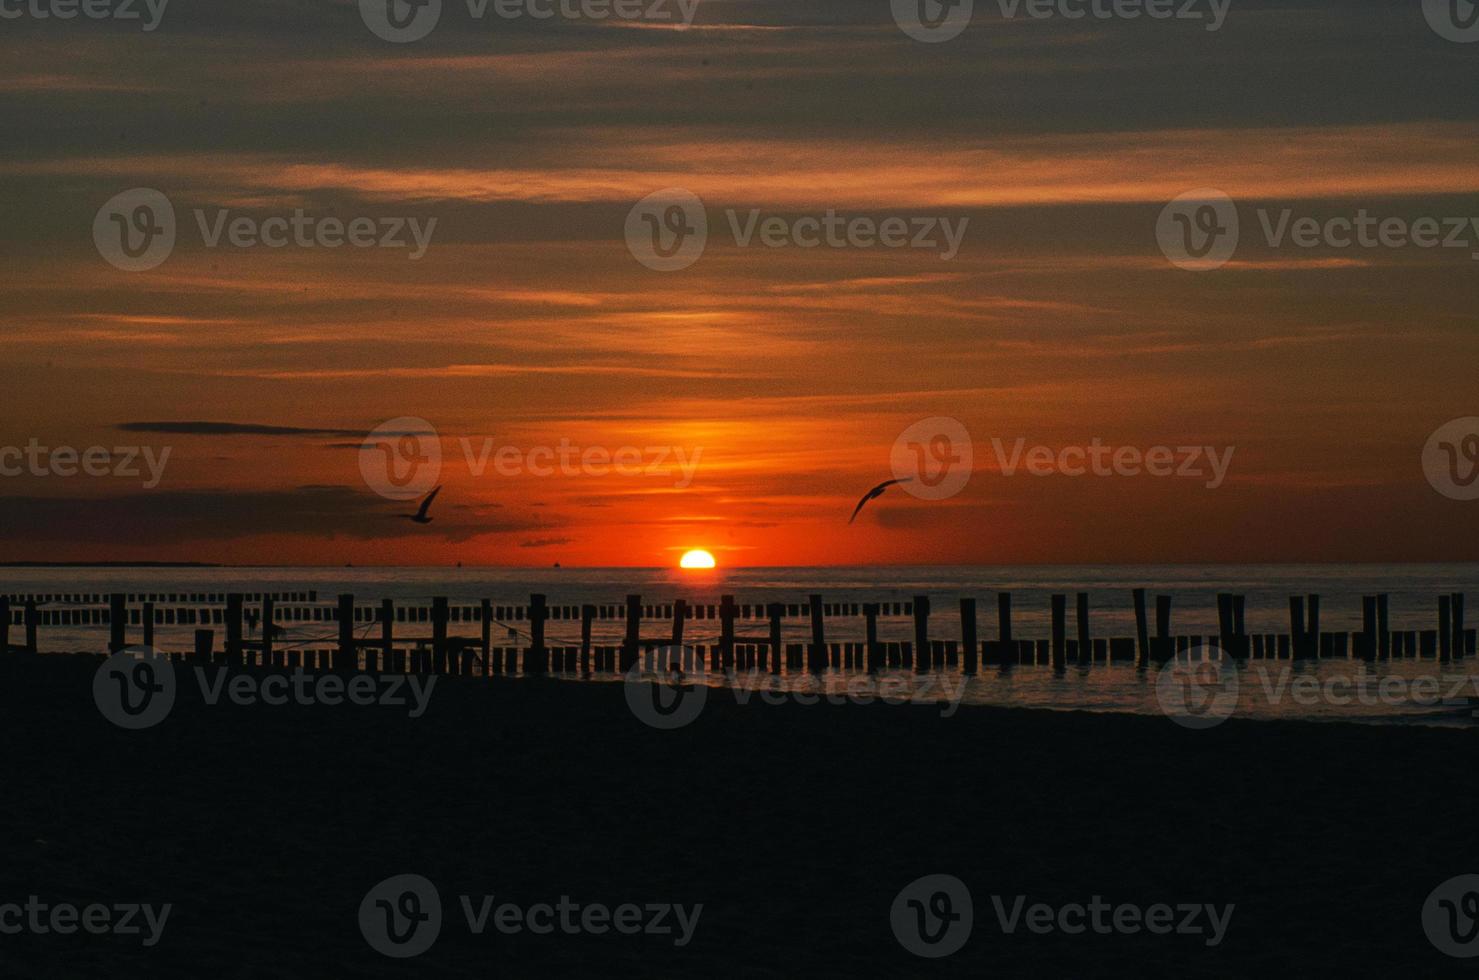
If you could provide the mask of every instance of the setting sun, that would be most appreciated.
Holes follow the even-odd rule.
[[[700,549],[696,549],[685,552],[680,561],[680,568],[687,569],[712,569],[716,567],[715,559],[710,552]]]

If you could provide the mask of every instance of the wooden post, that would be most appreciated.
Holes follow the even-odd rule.
[[[920,595],[913,598],[914,641],[915,673],[925,673],[932,667],[930,642],[928,638],[931,607],[929,597]]]
[[[274,627],[274,601],[271,595],[265,595],[261,603],[261,647],[263,664],[274,665],[274,639],[273,635]]]
[[[1465,636],[1466,628],[1464,618],[1464,593],[1456,592],[1451,595],[1453,647],[1455,657],[1464,657],[1466,653],[1466,641]]]
[[[1079,648],[1079,660],[1081,664],[1091,664],[1093,660],[1091,633],[1089,619],[1089,593],[1079,592],[1076,596],[1076,617]]]
[[[781,673],[782,650],[782,621],[784,613],[784,605],[779,603],[770,603],[767,607],[767,614],[769,619],[770,641],[770,674],[777,675]]]
[[[10,651],[9,637],[11,621],[10,599],[6,596],[0,595],[0,656],[8,655]]]
[[[977,639],[976,612],[976,601],[970,597],[960,599],[962,642],[964,652],[963,673],[968,676],[977,674],[979,647]]]
[[[1132,593],[1138,645],[1138,659],[1142,665],[1148,663],[1150,659],[1149,640],[1146,605],[1146,590],[1142,588],[1135,588]]]
[[[388,598],[381,601],[381,642],[384,660],[384,669],[388,671],[401,672],[403,668],[394,652],[394,626],[395,616],[394,601]],[[486,618],[485,620],[485,657],[487,648]]]
[[[239,593],[229,593],[226,598],[225,623],[225,651],[228,664],[233,667],[240,667],[244,665],[244,650],[242,644],[242,624],[243,596]]]
[[[1310,636],[1312,646],[1319,643],[1320,632],[1320,608],[1321,600],[1319,594],[1308,594],[1306,599],[1307,617],[1308,622],[1307,629]]]
[[[822,673],[826,667],[826,654],[822,596],[814,594],[809,596],[810,613],[812,628],[812,642],[808,651],[807,662],[808,670],[813,673]]]
[[[36,654],[38,650],[38,639],[39,613],[35,599],[28,599],[24,606],[25,649],[28,654]]]
[[[641,614],[641,595],[627,595],[626,600],[626,629],[625,638],[621,649],[620,672],[627,673],[637,665],[639,657]]]
[[[865,622],[865,664],[868,674],[876,674],[883,665],[883,651],[877,639],[877,621],[879,610],[878,604],[870,603],[862,606]]]
[[[194,634],[193,660],[199,664],[206,665],[210,664],[213,654],[213,631],[209,629],[197,629]]]
[[[531,594],[528,612],[531,637],[531,645],[525,660],[525,673],[543,675],[549,671],[549,655],[545,642],[545,623],[548,616],[547,597],[543,594]]]
[[[112,593],[110,597],[110,630],[109,653],[115,653],[127,647],[126,634],[127,618],[126,595],[122,593]]]
[[[1066,594],[1052,594],[1051,599],[1051,627],[1052,633],[1051,660],[1054,670],[1063,670],[1066,662]]]
[[[154,628],[155,608],[153,602],[147,602],[142,605],[141,616],[142,642],[145,647],[152,648],[154,644]]]
[[[1438,641],[1440,658],[1444,661],[1448,661],[1452,655],[1452,611],[1451,607],[1452,599],[1451,594],[1439,595],[1439,624]]]
[[[721,659],[726,665],[733,664],[735,660],[735,620],[738,613],[734,596],[725,594],[721,599],[719,611],[721,623],[721,634],[720,645]]]
[[[581,672],[587,675],[590,671],[592,623],[596,614],[596,607],[590,604],[582,605],[581,614]]]
[[[1294,659],[1304,659],[1307,655],[1308,640],[1306,630],[1304,598],[1300,596],[1291,596],[1289,600],[1291,625],[1291,639]]]
[[[672,633],[671,646],[677,650],[678,661],[681,666],[687,608],[687,603],[685,599],[679,598],[674,601],[673,606]],[[660,664],[659,669],[665,668],[666,664]]]
[[[1378,652],[1383,659],[1391,654],[1391,634],[1389,618],[1388,594],[1378,594],[1376,598],[1377,602],[1377,630]]]
[[[338,599],[338,650],[336,656],[335,668],[340,671],[356,671],[359,664],[355,646],[354,623],[354,598],[352,594],[339,594]],[[445,600],[443,600],[443,611],[445,611]]]
[[[1011,593],[1001,591],[998,595],[999,641],[1004,648],[1012,642],[1011,601]],[[1015,662],[1016,657],[1003,654],[1003,662]]]

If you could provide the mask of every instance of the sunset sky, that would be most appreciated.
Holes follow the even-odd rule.
[[[701,0],[692,29],[609,21],[476,21],[454,0],[426,40],[392,45],[368,31],[354,2],[173,0],[157,30],[86,21],[0,20],[0,249],[0,445],[169,447],[163,478],[0,476],[0,560],[154,560],[326,564],[667,565],[700,546],[726,564],[1479,560],[1479,505],[1435,493],[1419,460],[1430,433],[1452,418],[1479,414],[1479,227],[1463,249],[1269,247],[1257,214],[1479,217],[1479,45],[1454,44],[1428,28],[1420,2],[1234,2],[1220,31],[1198,22],[1009,19],[979,0],[971,27],[949,43],[919,44],[898,29],[886,0]],[[192,210],[438,220],[424,258],[402,249],[204,246]],[[958,257],[922,249],[736,246],[723,213],[970,219]],[[1002,474],[991,441],[1058,447],[1235,447],[1226,480]],[[415,508],[377,495],[361,476],[359,445],[374,426],[407,415],[427,420],[441,437],[443,490],[427,527],[394,518]],[[858,496],[891,475],[890,447],[910,424],[936,415],[958,419],[972,435],[975,470],[963,492],[938,501],[889,490],[847,525]],[[672,447],[699,461],[686,487],[676,475],[474,475],[460,440],[497,447]],[[1243,233],[1234,261],[1211,272],[1175,268],[1157,245],[1156,220],[1172,197],[1209,186],[1237,200]],[[91,228],[105,201],[136,186],[163,191],[180,217],[174,254],[149,272],[119,271],[98,255]],[[703,199],[711,233],[702,259],[677,273],[648,270],[628,251],[623,226],[639,199],[674,186]]]

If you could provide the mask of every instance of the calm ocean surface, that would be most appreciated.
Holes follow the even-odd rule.
[[[1359,629],[1362,595],[1388,593],[1393,629],[1435,629],[1439,593],[1472,592],[1479,581],[1479,563],[1414,565],[866,567],[736,569],[698,572],[667,569],[343,568],[10,568],[0,574],[0,593],[316,591],[326,607],[343,591],[368,604],[386,598],[419,605],[444,595],[456,604],[523,605],[533,591],[545,593],[552,605],[620,604],[628,593],[641,593],[644,602],[717,603],[724,593],[743,603],[804,603],[809,593],[821,593],[827,602],[906,601],[919,594],[932,597],[931,636],[942,640],[959,638],[958,599],[976,597],[980,636],[995,637],[995,592],[1013,592],[1013,627],[1018,639],[1048,638],[1050,600],[1053,593],[1089,592],[1093,636],[1134,636],[1132,588],[1173,596],[1172,632],[1211,634],[1217,632],[1216,593],[1246,594],[1249,633],[1289,632],[1288,596],[1316,593],[1322,597],[1321,628],[1327,632]],[[1238,716],[1358,720],[1378,723],[1475,724],[1472,714],[1458,698],[1479,694],[1469,677],[1477,661],[1468,659],[1442,665],[1430,659],[1364,665],[1354,661],[1253,661],[1239,666]],[[1102,665],[1057,674],[1047,666],[989,670],[946,691],[902,673],[889,682],[894,693],[907,688],[918,700],[1087,710],[1159,713],[1154,672]],[[104,629],[48,626],[40,631],[44,651],[102,650],[107,643]],[[287,645],[333,646],[333,623],[292,624]],[[829,673],[822,686],[839,697],[850,691],[861,706],[870,700],[866,678]],[[828,619],[828,641],[862,640],[861,617]],[[159,627],[155,645],[166,650],[188,650],[193,627]],[[895,617],[880,619],[880,640],[911,640],[911,620]],[[717,641],[717,621],[691,621],[684,639],[692,644]],[[578,622],[550,622],[550,643],[578,640]],[[620,621],[596,621],[596,642],[615,642],[621,631]],[[787,642],[809,640],[809,626],[803,618],[786,620]],[[739,621],[740,640],[767,632],[763,621]],[[806,676],[786,676],[778,683],[793,690],[816,683]],[[710,676],[704,682],[732,689],[751,685]],[[524,641],[499,630],[494,643],[513,646]],[[454,624],[453,633],[477,631],[475,624]],[[1479,612],[1470,612],[1467,626],[1479,621]],[[1074,629],[1070,597],[1070,637]]]

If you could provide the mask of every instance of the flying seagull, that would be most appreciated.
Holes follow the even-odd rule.
[[[418,510],[415,515],[403,514],[397,516],[423,525],[431,523],[432,518],[427,515],[432,502],[443,487],[439,484],[422,500]]]
[[[881,496],[888,487],[912,482],[912,478],[905,478],[886,481],[878,485],[866,493],[858,502],[848,522],[852,524],[860,511],[862,510],[866,503]]]

